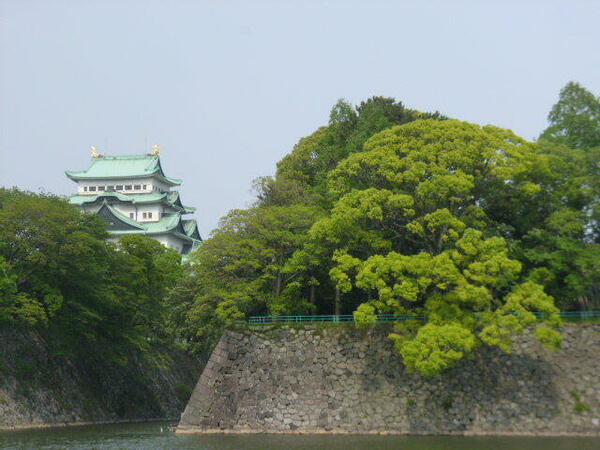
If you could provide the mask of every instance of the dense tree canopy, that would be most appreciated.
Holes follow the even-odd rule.
[[[573,148],[587,149],[600,146],[600,98],[596,96],[576,82],[570,82],[560,91],[559,100],[552,108],[548,116],[549,126],[539,138],[563,144]]]
[[[376,96],[354,107],[342,99],[332,108],[329,124],[302,139],[277,165],[276,175],[256,180],[257,201],[250,209],[232,211],[193,257],[185,288],[173,291],[190,308],[180,316],[185,338],[201,347],[225,321],[263,314],[337,314],[354,312],[358,323],[368,326],[376,313],[409,314],[423,319],[402,322],[391,336],[409,368],[432,376],[482,345],[496,345],[508,351],[512,335],[534,324],[538,338],[552,347],[560,343],[558,308],[582,307],[598,272],[594,214],[597,179],[590,152],[559,138],[573,132],[553,130],[537,143],[528,142],[507,130],[492,126],[483,127],[405,108],[399,101]],[[551,127],[563,122],[565,108],[555,107],[551,116]],[[574,115],[583,114],[587,107],[580,107]],[[593,104],[585,94],[583,103]],[[533,312],[545,315],[541,321]]]
[[[199,348],[204,348],[206,338],[213,335],[213,328],[230,320],[243,319],[249,315],[257,315],[291,313],[301,313],[310,308],[295,275],[285,272],[285,264],[295,250],[303,245],[307,237],[307,231],[321,212],[316,208],[299,204],[291,206],[270,206],[245,210],[233,210],[222,220],[220,225],[198,250],[194,256],[189,275],[193,281],[191,293],[193,300],[185,297],[185,291],[173,292],[190,305],[189,316],[198,326],[192,333],[191,339],[199,343]]]
[[[175,251],[167,249],[154,240],[139,236],[127,236],[116,245],[107,241],[108,236],[105,223],[96,215],[84,214],[61,198],[46,194],[35,194],[12,190],[0,189],[0,323],[15,326],[25,326],[47,331],[59,337],[65,348],[76,350],[86,342],[97,346],[97,351],[105,353],[107,357],[122,360],[123,352],[132,347],[145,348],[150,342],[167,338],[169,334],[169,310],[165,303],[166,291],[172,287],[181,275],[180,257]]]
[[[574,82],[570,82],[561,90],[558,102],[553,106],[548,116],[550,126],[541,134],[539,142],[543,152],[551,158],[554,172],[563,177],[562,194],[570,198],[569,209],[561,211],[550,217],[544,227],[533,226],[527,238],[530,248],[524,255],[528,261],[545,268],[539,270],[539,276],[544,279],[549,291],[558,298],[563,305],[567,306],[569,301],[583,308],[600,307],[600,223],[600,98]]]
[[[365,324],[374,322],[374,313],[413,314],[427,319],[424,324],[417,321],[400,324],[392,336],[408,367],[434,375],[481,342],[509,349],[510,335],[537,321],[531,310],[547,313],[551,327],[559,324],[556,307],[541,285],[526,279],[520,262],[510,257],[506,238],[500,235],[499,230],[509,239],[517,239],[523,232],[522,215],[511,217],[501,213],[508,198],[527,215],[543,187],[539,183],[548,172],[547,159],[537,152],[535,146],[502,129],[456,121],[420,120],[378,133],[365,144],[364,151],[353,155],[342,161],[329,177],[330,190],[339,196],[329,217],[316,223],[312,229],[313,235],[334,245],[332,277],[342,292],[360,289],[364,298],[372,298],[359,306],[355,314],[358,323]],[[560,341],[559,335],[547,326],[538,328],[539,337],[553,345]],[[545,210],[538,210],[529,220],[538,220]]]
[[[299,183],[312,192],[321,196],[321,204],[329,206],[326,185],[326,178],[328,174],[342,159],[355,152],[360,151],[364,142],[374,134],[392,126],[426,118],[437,119],[445,119],[439,112],[431,113],[424,113],[404,107],[402,103],[386,97],[372,97],[355,108],[344,100],[339,100],[331,110],[329,126],[321,128],[311,135],[300,140],[293,150],[277,164],[277,180],[289,180]]]

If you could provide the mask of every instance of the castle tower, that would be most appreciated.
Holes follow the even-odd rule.
[[[99,155],[93,147],[91,164],[85,171],[66,171],[66,176],[77,183],[77,193],[69,197],[69,201],[85,211],[96,213],[108,222],[108,230],[115,240],[124,235],[131,234],[142,234],[153,238],[184,255],[197,248],[201,241],[195,219],[183,219],[182,216],[192,213],[196,210],[181,203],[179,192],[170,189],[182,185],[182,180],[171,178],[165,175],[161,166],[158,147],[151,153],[146,155],[112,156]]]

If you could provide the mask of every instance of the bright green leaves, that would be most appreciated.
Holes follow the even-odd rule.
[[[364,249],[366,251],[372,250],[390,250],[389,233],[395,233],[394,228],[400,225],[399,219],[412,216],[414,212],[413,207],[413,200],[409,195],[394,193],[390,191],[371,188],[365,190],[350,192],[337,202],[331,212],[330,216],[319,221],[312,228],[310,233],[314,240],[321,240],[340,248]]]
[[[465,173],[460,170],[458,170],[453,173],[447,174],[443,174],[427,179],[421,181],[418,185],[415,192],[416,196],[422,201],[424,205],[430,205],[436,207],[442,202],[452,204],[470,199],[474,185],[474,181],[473,176]]]
[[[493,306],[493,292],[505,287],[516,280],[520,270],[520,262],[508,258],[506,246],[501,238],[482,239],[482,232],[469,229],[464,234],[453,249],[445,251],[437,255],[422,252],[416,255],[404,255],[394,252],[384,255],[374,255],[359,265],[357,260],[353,258],[352,271],[359,267],[356,277],[356,286],[366,290],[376,290],[378,294],[378,309],[387,310],[391,308],[396,312],[414,311],[414,307],[405,302],[417,303],[431,311],[438,309],[434,304],[442,301],[465,305],[474,311],[485,310]],[[338,265],[337,270],[344,272],[345,267]]]
[[[535,328],[535,333],[536,339],[542,343],[547,347],[553,349],[559,349],[562,342],[562,336],[557,330],[544,325],[540,325]]]
[[[357,258],[355,258],[342,251],[336,251],[332,259],[337,263],[330,271],[330,276],[338,289],[342,292],[348,292],[352,289],[352,285],[350,276],[360,265],[361,261]]]
[[[539,336],[548,342],[559,342],[554,330],[559,324],[552,298],[545,294],[541,286],[530,281],[521,284],[522,263],[510,255],[506,240],[498,235],[498,230],[509,236],[522,225],[505,215],[513,214],[510,209],[517,201],[526,211],[542,193],[542,181],[549,176],[548,159],[538,153],[536,147],[506,130],[491,126],[482,127],[469,123],[449,120],[445,121],[418,121],[386,130],[372,137],[365,145],[365,151],[353,154],[339,164],[329,177],[330,192],[338,198],[329,216],[315,224],[310,232],[313,238],[332,247],[334,267],[330,271],[331,278],[340,291],[349,295],[361,292],[364,300],[354,312],[359,327],[372,323],[376,313],[409,314],[423,317],[424,322],[399,323],[392,337],[408,368],[433,376],[453,364],[482,342],[509,350],[512,336],[543,319],[549,327],[539,329]],[[549,219],[549,224],[566,229],[569,215],[564,214]],[[542,311],[545,317],[539,319],[531,311]]]
[[[389,335],[394,341],[396,349],[402,356],[408,371],[416,371],[425,376],[434,376],[461,360],[465,354],[473,351],[479,342],[470,330],[456,323],[450,323],[439,325],[432,323],[428,323],[420,327],[414,338],[406,339],[397,333]]]
[[[373,302],[380,312],[409,312],[412,307],[403,302],[415,302],[421,299],[420,295],[429,289],[435,281],[432,275],[432,256],[426,253],[408,256],[392,252],[386,255],[375,255],[366,260],[361,266],[356,278],[356,286],[365,290],[375,290],[379,298]]]
[[[326,147],[328,142],[330,133],[327,127],[321,127],[311,135],[302,139],[295,145],[293,150],[277,163],[278,178],[283,178],[295,181],[310,186],[314,185],[321,177],[321,173],[324,169],[323,165],[324,163],[319,157]]]
[[[353,314],[354,319],[357,327],[362,328],[371,325],[375,323],[377,319],[375,313],[375,307],[369,304],[361,304],[356,310]]]
[[[508,250],[505,242],[503,238],[497,237],[486,239],[482,238],[483,234],[479,231],[468,229],[456,244],[457,253],[453,253],[453,257],[465,265],[463,273],[468,281],[479,285],[485,285],[495,289],[500,289],[506,287],[516,279],[521,270],[521,263],[508,257]]]
[[[467,200],[474,187],[489,177],[498,177],[516,182],[520,174],[529,169],[536,159],[532,152],[534,146],[506,130],[490,126],[484,127],[454,120],[440,121],[426,120],[388,129],[372,137],[365,145],[365,152],[355,154],[340,163],[330,176],[331,189],[339,194],[349,191],[352,187],[357,188],[377,187],[414,193],[426,203],[440,201],[448,204]]]
[[[515,286],[504,298],[504,303],[494,311],[484,315],[485,324],[480,334],[482,341],[489,345],[497,346],[509,353],[512,342],[512,335],[523,332],[528,327],[536,323],[540,320],[532,311],[540,312],[548,326],[558,328],[561,324],[558,308],[554,306],[553,299],[544,292],[542,286],[532,282],[525,282]],[[545,326],[544,339],[548,340],[552,336],[552,343],[560,342],[560,334],[555,330]]]
[[[4,258],[0,255],[0,321],[9,320],[12,318],[13,313],[13,309],[18,291],[16,283],[17,276],[10,269]]]
[[[427,241],[427,246],[429,250],[434,252],[439,251],[444,247],[447,242],[456,240],[467,225],[455,216],[447,209],[443,208],[419,217],[407,225],[407,229],[421,238]]]
[[[353,260],[361,261],[374,254],[388,252],[406,232],[406,226],[415,213],[413,196],[409,193],[387,190],[377,173],[367,173],[360,163],[356,168],[357,174],[363,181],[362,189],[343,191],[347,195],[343,200],[330,186],[329,176],[341,161],[363,150],[363,143],[375,134],[392,126],[429,118],[444,119],[438,114],[421,113],[407,108],[393,98],[373,97],[354,107],[342,99],[332,108],[329,124],[300,140],[278,164],[275,177],[261,177],[254,183],[258,199],[250,209],[233,211],[223,219],[211,237],[206,240],[193,258],[189,294],[185,301],[192,305],[186,327],[201,330],[189,339],[198,342],[217,328],[227,321],[249,315],[278,314],[325,314],[349,312],[362,301],[360,293],[352,292]],[[392,167],[390,174],[399,173],[398,168]],[[177,299],[184,293],[177,291]],[[392,163],[398,162],[394,156]]]

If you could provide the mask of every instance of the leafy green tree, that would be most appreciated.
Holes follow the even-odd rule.
[[[355,108],[345,100],[341,99],[332,107],[328,126],[319,128],[316,132],[309,136],[300,140],[293,150],[278,163],[276,176],[278,180],[283,178],[303,184],[320,198],[319,205],[326,208],[331,207],[331,202],[328,194],[326,182],[328,173],[335,168],[339,162],[351,154],[362,150],[363,145],[366,140],[376,133],[392,126],[409,122],[419,119],[445,119],[439,112],[431,113],[424,113],[404,107],[402,103],[390,98],[377,96],[369,99]]]
[[[565,199],[564,210],[550,220],[544,222],[532,223],[532,228],[523,244],[528,248],[524,255],[525,259],[532,267],[535,275],[546,282],[550,292],[556,297],[563,308],[581,308],[588,309],[600,307],[599,282],[595,268],[600,264],[596,245],[600,242],[600,99],[577,83],[569,82],[560,92],[559,100],[552,108],[548,116],[550,125],[541,135],[539,141],[541,151],[550,158],[557,180],[561,180],[562,189],[554,191]],[[572,222],[566,223],[564,218]]]
[[[587,293],[589,286],[600,283],[600,245],[586,242],[584,238],[584,226],[585,222],[580,211],[569,209],[561,209],[549,216],[545,223],[540,224],[531,230],[524,238],[522,246],[525,260],[533,266],[528,277],[544,285],[549,293],[553,294],[563,308],[568,308],[574,304],[587,309],[590,300]]]
[[[35,298],[17,290],[17,276],[11,272],[10,268],[2,256],[0,256],[0,322],[11,322],[16,321],[34,325],[37,323],[47,323],[48,318],[43,304]]]
[[[354,131],[359,121],[359,116],[356,110],[350,103],[343,99],[339,99],[330,112],[329,124],[331,125],[335,133],[336,137],[340,140],[342,145]]]
[[[100,269],[94,264],[104,256],[100,252],[104,239],[108,236],[102,223],[99,218],[81,215],[78,210],[57,197],[43,194],[38,195],[25,193],[15,190],[1,190],[0,195],[0,254],[4,259],[5,270],[10,274],[17,292],[17,300],[14,304],[13,316],[31,324],[39,322],[45,323],[56,316],[65,303],[65,294],[69,294],[80,286],[88,286]]]
[[[425,113],[403,107],[404,105],[392,98],[379,96],[374,96],[360,103],[356,108],[358,115],[358,119],[353,133],[349,138],[349,146],[353,152],[361,151],[363,145],[370,137],[379,132],[395,125],[400,125],[420,119],[429,119],[442,120],[446,118],[438,112],[430,113]]]
[[[168,334],[166,328],[169,312],[166,306],[165,299],[170,289],[174,287],[184,273],[181,264],[181,257],[175,250],[167,248],[154,239],[138,235],[127,235],[120,238],[118,245],[120,259],[119,268],[115,273],[121,292],[119,297],[126,299],[132,315],[130,326],[135,327],[139,335],[146,339],[153,338],[161,339],[166,338]]]
[[[560,92],[559,100],[552,108],[548,116],[549,126],[541,135],[540,139],[561,143],[573,148],[580,148],[584,149],[600,146],[600,98],[596,96],[578,83],[570,81]]]
[[[218,229],[203,244],[192,257],[190,285],[193,299],[188,317],[198,331],[187,339],[197,342],[204,337],[210,338],[213,334],[214,327],[219,327],[228,321],[242,319],[248,315],[303,313],[310,309],[307,293],[294,282],[297,275],[284,270],[286,262],[293,252],[306,241],[308,229],[320,214],[319,208],[296,204],[291,206],[273,206],[231,211],[221,222]],[[176,290],[175,294],[184,298],[186,294]]]
[[[169,341],[168,314],[163,298],[181,275],[180,256],[148,237],[128,236],[118,244],[108,242],[109,235],[104,222],[96,215],[83,213],[65,200],[49,194],[36,194],[15,190],[0,189],[0,321],[11,326],[32,328],[52,339],[61,351],[77,352],[92,348],[99,358],[125,364],[131,349],[146,349],[157,339]]]
[[[355,312],[356,321],[364,325],[373,322],[375,313],[411,314],[426,318],[426,322],[412,321],[400,324],[391,336],[408,367],[427,375],[436,375],[482,343],[509,349],[511,335],[538,321],[532,311],[543,311],[547,316],[546,325],[538,325],[538,338],[551,345],[558,345],[561,336],[553,329],[559,325],[558,310],[540,285],[523,278],[522,263],[510,257],[506,238],[497,235],[500,228],[512,239],[519,235],[520,218],[509,219],[499,213],[509,198],[514,208],[525,210],[536,201],[541,186],[535,181],[548,171],[548,160],[537,152],[536,147],[506,130],[491,126],[482,127],[464,122],[421,120],[386,130],[372,137],[365,145],[365,151],[353,154],[339,164],[329,177],[330,190],[339,198],[328,217],[316,223],[310,231],[321,240],[335,245],[333,259],[336,265],[329,271],[340,292],[360,290],[367,299]]]
[[[560,164],[570,166],[570,173],[564,172],[565,179],[579,182],[581,188],[580,192],[585,194],[587,203],[584,207],[589,220],[587,226],[591,231],[596,242],[600,241],[597,230],[600,219],[599,196],[600,190],[600,99],[577,83],[570,82],[561,90],[559,100],[552,108],[548,116],[550,125],[541,135],[539,141],[542,151],[555,159]]]
[[[534,325],[539,339],[551,346],[560,343],[558,312],[551,295],[564,307],[589,302],[589,282],[597,272],[595,211],[600,152],[568,147],[559,141],[528,142],[508,130],[447,119],[437,113],[419,113],[387,97],[373,97],[355,107],[342,99],[332,108],[329,123],[301,141],[277,165],[276,176],[256,179],[257,200],[251,209],[232,211],[197,253],[186,277],[186,286],[171,292],[176,301],[191,305],[188,314],[177,314],[187,340],[198,346],[214,337],[224,322],[252,315],[295,313],[337,314],[354,310],[357,321],[367,325],[378,312],[416,315],[427,320],[402,322],[391,336],[409,368],[432,376],[483,344],[509,349],[512,335]],[[533,311],[545,313],[544,320],[538,320]]]
[[[277,163],[277,178],[283,178],[294,181],[307,187],[316,186],[317,180],[319,180],[324,169],[321,159],[321,154],[327,151],[327,143],[330,138],[330,133],[328,127],[322,127],[310,135],[303,138],[294,146],[293,150]]]
[[[256,195],[256,199],[255,206],[259,207],[282,206],[288,206],[296,204],[310,205],[314,205],[318,199],[307,189],[305,185],[297,181],[283,177],[275,178],[269,176],[257,177],[253,182],[253,189]]]

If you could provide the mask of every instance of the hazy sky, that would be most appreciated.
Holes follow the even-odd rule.
[[[62,172],[87,168],[90,144],[107,154],[147,153],[154,142],[163,146],[162,163],[168,176],[185,179],[181,189],[183,202],[196,207],[201,232],[205,237],[229,209],[246,206],[251,198],[251,179],[274,172],[275,163],[301,138],[327,122],[330,108],[340,96],[356,103],[373,95],[393,96],[409,106],[483,124],[492,123],[506,127],[527,138],[535,138],[545,126],[545,117],[563,85],[575,79],[597,94],[600,90],[600,1],[290,1],[214,1],[0,0],[0,185],[70,194],[75,186]]]

